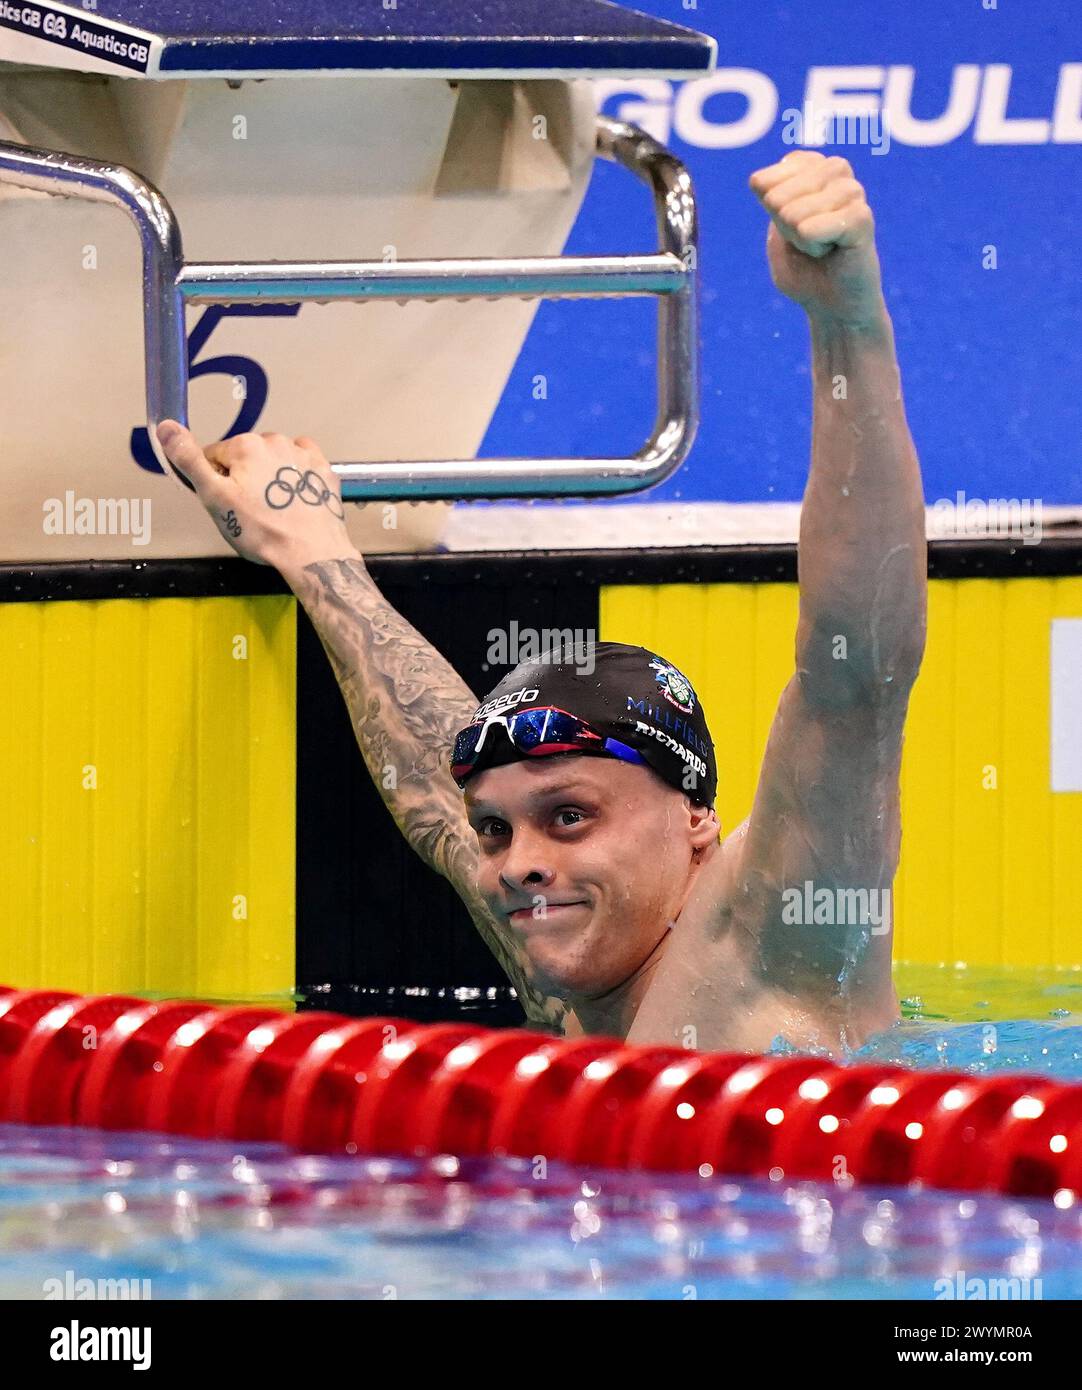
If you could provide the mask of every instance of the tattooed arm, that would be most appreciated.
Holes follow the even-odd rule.
[[[476,890],[477,839],[465,816],[461,793],[450,776],[448,755],[455,732],[469,721],[478,701],[452,667],[381,595],[346,530],[336,476],[313,440],[275,435],[241,435],[203,451],[187,430],[165,421],[158,435],[171,461],[187,475],[224,536],[241,556],[279,569],[308,614],[324,646],[349,709],[356,738],[372,779],[404,837],[420,857],[450,882],[464,902],[479,932],[514,986],[532,1025],[559,1031],[565,1006],[541,994],[528,983],[521,953],[505,927],[486,908]]]
[[[515,988],[531,1023],[556,1028],[563,1016],[563,1004],[540,994],[528,983],[518,948],[476,892],[477,839],[465,816],[461,792],[450,776],[448,755],[455,733],[469,721],[479,702],[444,658],[382,597],[358,553],[351,548],[348,556],[284,568],[282,572],[306,610],[326,650],[349,709],[357,741],[373,781],[408,843],[425,862],[450,881],[467,907],[480,933]]]

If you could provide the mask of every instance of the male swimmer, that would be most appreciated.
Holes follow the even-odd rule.
[[[771,217],[766,250],[775,287],[806,310],[811,332],[814,402],[811,470],[801,513],[796,671],[780,697],[749,819],[722,839],[713,805],[716,781],[713,745],[692,683],[664,660],[639,648],[599,644],[591,662],[540,662],[514,670],[481,704],[439,654],[382,598],[345,529],[336,478],[313,439],[247,433],[204,449],[174,421],[162,423],[161,443],[239,555],[278,568],[306,609],[332,661],[368,768],[400,830],[418,854],[454,885],[479,930],[517,990],[531,1023],[572,1036],[590,1032],[709,1049],[764,1050],[777,1038],[839,1052],[894,1022],[899,1011],[891,979],[889,893],[899,854],[899,772],[905,714],[924,648],[926,584],[923,496],[918,462],[905,417],[891,323],[882,293],[872,213],[846,159],[800,150],[753,174],[749,184]],[[717,632],[718,660],[748,660]]]

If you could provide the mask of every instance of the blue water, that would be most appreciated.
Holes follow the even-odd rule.
[[[1025,1020],[1011,1020],[994,1023],[944,1024],[908,1021],[888,1033],[880,1034],[851,1055],[854,1062],[874,1061],[923,1068],[940,1068],[975,1073],[1022,1071],[1038,1074],[1048,1073],[1062,1080],[1082,1080],[1082,1025],[1073,1022],[1047,1023]]]
[[[516,1299],[937,1298],[957,1277],[1019,1280],[1018,1291],[1043,1298],[1082,1298],[1082,1208],[987,1195],[844,1187],[817,1183],[575,1171],[555,1163],[539,1174],[529,1161],[419,1160],[300,1156],[274,1146],[0,1125],[0,1298],[43,1298],[44,1291],[86,1280],[148,1280],[151,1298],[447,1298]],[[1082,1028],[1074,1011],[1054,1002],[1049,1020],[980,1021],[948,1023],[928,1017],[909,999],[907,1021],[863,1047],[854,1057],[979,1072],[1024,1070],[1082,1079]]]
[[[875,1062],[976,1073],[1019,1071],[1056,1076],[1059,1080],[1082,1080],[1082,971],[932,966],[897,963],[893,971],[904,1020],[848,1055],[851,1062]],[[779,1039],[772,1052],[793,1051]]]
[[[153,1137],[0,1126],[0,1297],[37,1299],[66,1280],[148,1279],[151,1298],[442,1298],[516,1299],[935,1298],[937,1280],[978,1277],[1030,1279],[1029,1290],[1045,1298],[1082,1298],[1082,1214],[1047,1203],[958,1194],[837,1188],[811,1183],[709,1180],[606,1173],[585,1176],[554,1164],[540,1177],[528,1161],[388,1160],[302,1157],[271,1146],[164,1140]]]
[[[978,1073],[1017,1071],[1050,1074],[1062,1080],[1082,1080],[1082,971],[932,966],[896,963],[893,974],[905,1022],[874,1038],[852,1056],[854,1061],[881,1061],[922,1068],[935,1067]]]

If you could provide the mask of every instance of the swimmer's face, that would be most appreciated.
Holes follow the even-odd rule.
[[[568,1000],[599,997],[628,980],[651,955],[683,905],[693,873],[694,851],[717,837],[717,822],[646,769],[613,759],[570,755],[519,761],[485,770],[471,778],[466,789],[466,811],[479,842],[478,888],[490,908],[522,946],[528,962],[531,983],[542,992]]]

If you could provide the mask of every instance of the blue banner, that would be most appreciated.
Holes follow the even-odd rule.
[[[1030,497],[1050,505],[1082,503],[1082,7],[1077,0],[909,0],[903,7],[843,0],[734,6],[717,0],[640,0],[639,9],[714,34],[719,46],[717,73],[684,83],[661,80],[604,83],[604,112],[644,125],[688,163],[702,210],[703,422],[690,459],[677,475],[643,501],[796,501],[802,493],[808,465],[810,425],[809,343],[804,314],[773,290],[765,258],[766,217],[747,184],[750,173],[804,144],[848,157],[875,213],[886,296],[896,329],[906,403],[930,503],[941,497]],[[543,304],[482,450],[489,454],[612,454],[636,450],[649,433],[654,411],[654,307],[651,301]],[[648,197],[624,171],[599,165],[568,251],[612,254],[657,246]]]

